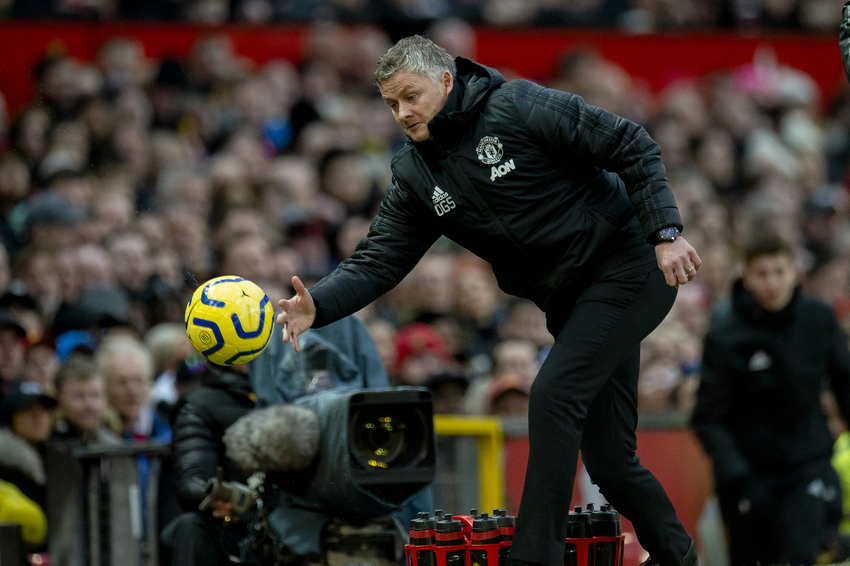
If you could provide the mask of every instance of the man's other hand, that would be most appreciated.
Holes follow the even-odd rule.
[[[300,352],[300,347],[297,336],[311,327],[316,317],[316,308],[313,300],[309,292],[298,277],[294,275],[292,282],[296,295],[289,300],[283,299],[278,302],[283,312],[277,316],[277,324],[283,324],[283,343],[291,341],[296,352]]]
[[[677,287],[693,280],[701,265],[701,261],[695,250],[681,235],[672,242],[662,242],[655,245],[655,250],[658,266],[662,271],[668,285]]]

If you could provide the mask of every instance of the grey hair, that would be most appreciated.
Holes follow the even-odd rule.
[[[141,365],[144,373],[151,383],[154,377],[154,369],[153,362],[150,352],[141,341],[127,336],[118,335],[106,338],[98,347],[95,357],[95,362],[108,383],[113,375],[113,368],[115,363],[126,364],[136,363]]]
[[[429,39],[419,35],[413,35],[400,40],[379,59],[374,76],[375,83],[379,86],[399,71],[408,71],[430,79],[434,84],[438,84],[444,71],[448,71],[454,76],[456,72],[456,64],[448,52],[434,43]]]

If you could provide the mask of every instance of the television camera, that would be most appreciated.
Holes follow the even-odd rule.
[[[253,474],[247,486],[214,478],[207,486],[208,495],[254,510],[246,516],[251,534],[243,543],[243,555],[262,565],[323,563],[332,566],[353,563],[377,566],[397,565],[402,556],[406,530],[393,516],[434,480],[435,450],[431,393],[425,388],[404,387],[378,389],[330,389],[301,397],[291,402],[253,411],[228,428],[224,438],[228,456]]]

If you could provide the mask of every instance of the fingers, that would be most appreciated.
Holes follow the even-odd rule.
[[[689,266],[685,268],[685,271],[688,281],[692,281],[695,277],[701,265],[701,260],[693,248],[690,248],[686,262],[690,262]]]
[[[675,269],[676,280],[678,285],[682,285],[686,284],[689,280],[688,274],[687,274],[683,265],[678,264]]]
[[[664,274],[666,283],[671,286],[678,287],[694,280],[695,276],[701,265],[701,261],[696,252],[681,236],[675,242],[656,245],[656,253],[659,266]]]
[[[693,280],[698,269],[697,265],[683,262],[671,262],[665,266],[662,270],[665,276],[666,283],[670,286],[677,287],[685,284]]]
[[[283,343],[291,342],[296,352],[300,352],[300,345],[298,339],[298,334],[309,327],[312,320],[306,322],[304,317],[309,317],[312,308],[312,317],[315,318],[315,311],[310,293],[298,276],[292,276],[292,286],[297,294],[289,300],[283,299],[278,303],[282,310],[276,319],[277,323],[283,325]]]
[[[283,325],[283,343],[288,343],[291,341],[294,348],[296,352],[300,352],[300,346],[298,340],[298,332],[292,330],[291,325],[286,322],[283,314],[278,316],[278,323]]]
[[[283,324],[282,334],[284,343],[288,343],[290,339],[289,325],[287,325],[283,315],[279,315],[279,324]]]

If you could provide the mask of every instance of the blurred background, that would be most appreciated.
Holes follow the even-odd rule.
[[[83,413],[95,416],[92,430],[111,431],[120,444],[167,440],[168,419],[177,400],[200,381],[183,328],[183,309],[196,286],[214,276],[236,274],[258,283],[274,303],[291,295],[290,278],[317,281],[349,255],[366,232],[389,181],[391,157],[405,142],[371,78],[377,60],[399,37],[422,32],[452,53],[498,68],[507,78],[526,78],[583,96],[587,102],[641,123],[659,144],[689,240],[704,261],[697,281],[681,288],[672,313],[641,347],[639,455],[657,473],[709,564],[724,564],[708,461],[687,426],[700,376],[702,339],[713,316],[728,311],[732,283],[740,273],[740,247],[754,226],[770,226],[794,243],[805,292],[831,305],[845,330],[850,330],[850,93],[837,44],[842,0],[0,0],[0,369],[5,427],[40,456],[44,443],[60,434],[75,406],[63,396],[56,373],[76,355],[91,356],[97,376]],[[472,485],[496,481],[496,502],[516,512],[527,447],[524,422],[529,387],[552,341],[540,310],[499,291],[488,265],[441,239],[399,287],[362,312],[392,384],[430,387],[437,414],[497,421],[499,473]],[[26,439],[34,425],[12,426],[21,383],[40,385],[49,428]],[[479,472],[474,464],[445,460],[436,501],[484,505],[480,498],[449,495],[456,477]],[[582,504],[599,496],[586,478],[577,482],[575,501]],[[0,444],[0,480],[12,481],[1,469],[21,467]],[[36,501],[51,489],[51,478],[35,474]]]

